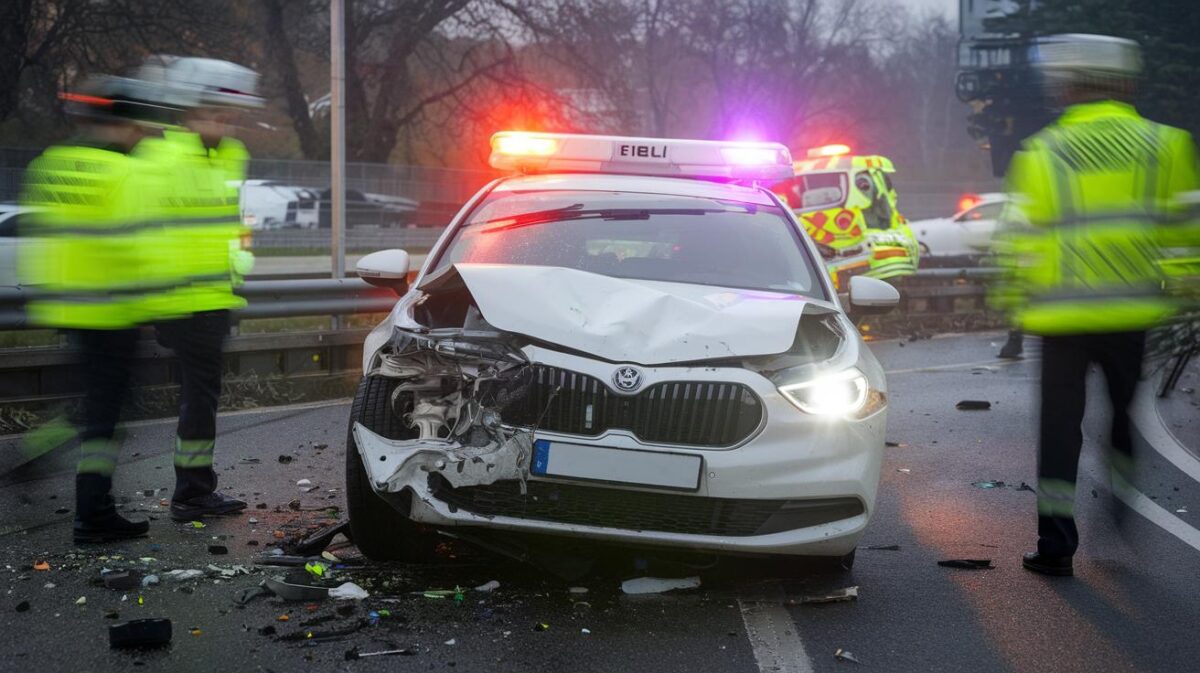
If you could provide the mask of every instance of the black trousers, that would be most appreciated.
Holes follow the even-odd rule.
[[[229,329],[230,315],[226,309],[196,313],[181,319],[162,322],[156,325],[158,342],[173,350],[179,360],[181,381],[181,401],[175,451],[176,488],[174,494],[174,500],[187,500],[213,492],[217,485],[217,477],[213,467],[213,450],[215,446],[217,413],[223,367],[223,345]]]
[[[1132,401],[1141,371],[1145,344],[1145,332],[1117,333],[1042,337],[1041,413],[1039,447],[1039,539],[1038,550],[1044,554],[1054,556],[1072,556],[1078,547],[1078,534],[1073,515],[1074,491],[1082,442],[1082,426],[1086,396],[1085,383],[1088,365],[1097,363],[1104,372],[1113,413],[1110,442],[1113,453],[1110,458],[1114,468],[1122,471],[1132,464],[1132,446],[1128,408]]]
[[[129,394],[132,369],[139,330],[132,328],[119,330],[76,330],[72,335],[78,342],[83,358],[82,368],[84,391],[79,421],[82,456],[77,468],[80,473],[111,475],[115,467],[117,447],[112,442],[121,409]]]

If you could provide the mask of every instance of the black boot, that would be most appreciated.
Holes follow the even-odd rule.
[[[196,520],[205,516],[232,514],[246,509],[247,503],[215,491],[217,483],[216,473],[210,468],[184,468],[176,467],[176,486],[170,510],[171,518],[177,521],[187,521]]]
[[[1008,359],[1015,359],[1020,358],[1023,352],[1023,333],[1020,331],[1010,331],[1006,342],[1003,346],[998,355],[999,358]]]
[[[1073,576],[1073,567],[1072,556],[1049,556],[1036,551],[1023,554],[1023,567],[1031,571],[1046,575],[1059,576]]]
[[[74,525],[74,540],[76,544],[111,542],[146,536],[149,529],[149,521],[132,522],[120,516],[116,511],[113,500],[110,494],[112,478],[97,474],[78,474],[76,480],[76,515]]]

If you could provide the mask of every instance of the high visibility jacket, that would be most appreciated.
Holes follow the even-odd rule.
[[[154,166],[121,151],[90,145],[62,145],[49,148],[29,165],[21,199],[32,211],[20,250],[19,271],[23,283],[30,285],[32,296],[26,311],[32,324],[49,327],[91,329],[122,329],[145,322],[144,298],[164,289],[148,276],[146,263],[152,252],[152,232],[157,226],[148,199],[163,183]]]
[[[198,135],[182,130],[167,130],[161,139],[143,142],[137,150],[140,156],[163,167],[168,177],[167,188],[156,196],[154,208],[163,225],[159,230],[155,246],[157,254],[151,266],[153,276],[164,285],[174,286],[150,300],[147,310],[155,319],[171,319],[202,311],[241,308],[246,302],[232,291],[249,269],[245,259],[250,253],[241,250],[241,238],[246,231],[240,219],[239,190],[249,155],[240,142],[226,138],[215,148],[207,148]]]
[[[1145,120],[1129,105],[1107,100],[1069,107],[1061,118],[1026,141],[1011,163],[1008,182],[1014,208],[1008,230],[996,248],[1011,272],[1002,299],[1018,326],[1034,334],[1097,333],[1146,329],[1173,315],[1178,303],[1164,291],[1161,243],[1177,236],[1181,222],[1177,196],[1197,188],[1196,150],[1187,132]]]

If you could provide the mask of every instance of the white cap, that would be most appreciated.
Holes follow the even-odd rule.
[[[1141,72],[1142,66],[1141,52],[1138,43],[1132,40],[1108,36],[1085,34],[1062,34],[1038,38],[1034,43],[1031,61],[1037,69],[1050,76],[1071,78],[1075,76],[1109,78],[1134,78]]]
[[[257,108],[263,106],[263,99],[257,95],[258,73],[252,69],[227,61],[205,58],[189,57],[155,56],[148,60],[138,71],[138,78],[167,88],[180,105],[187,107],[224,107]]]

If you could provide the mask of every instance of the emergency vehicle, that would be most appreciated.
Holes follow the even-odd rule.
[[[810,150],[807,159],[794,162],[794,176],[773,185],[773,190],[786,200],[817,244],[837,288],[844,292],[848,277],[863,274],[882,280],[915,274],[919,260],[919,244],[897,206],[898,197],[891,179],[896,170],[890,159],[876,155],[853,155],[846,145],[830,145]]]
[[[437,544],[434,528],[511,549],[529,534],[722,553],[814,556],[846,569],[876,505],[888,401],[884,373],[846,313],[887,312],[900,299],[894,287],[869,277],[852,278],[843,305],[812,241],[790,208],[766,187],[792,175],[791,153],[780,144],[503,132],[492,137],[491,166],[513,174],[490,183],[463,205],[410,283],[408,256],[403,250],[378,251],[359,260],[358,276],[402,295],[389,317],[369,334],[364,345],[363,378],[350,413],[346,474],[350,523],[357,546],[374,559],[424,559]]]

